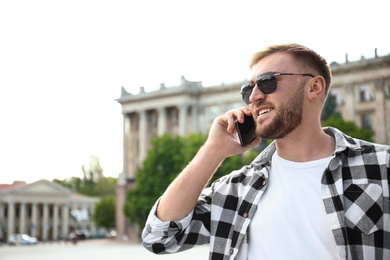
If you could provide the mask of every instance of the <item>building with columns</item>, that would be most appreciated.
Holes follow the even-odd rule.
[[[0,184],[0,241],[5,242],[10,234],[17,233],[22,233],[37,237],[40,241],[55,240],[61,239],[67,236],[72,230],[86,230],[91,233],[95,232],[95,226],[91,220],[91,216],[95,204],[99,198],[78,194],[56,183],[45,180],[41,180],[30,184],[23,182],[15,182],[10,185],[4,184]]]
[[[121,97],[116,100],[122,105],[123,123],[123,171],[118,181],[116,193],[117,210],[116,215],[116,229],[119,236],[125,234],[132,236],[131,232],[137,232],[129,226],[123,212],[123,207],[127,190],[132,188],[135,184],[137,167],[142,163],[150,146],[150,142],[153,137],[167,132],[177,135],[184,135],[195,132],[207,133],[214,118],[233,108],[244,106],[240,96],[240,88],[244,81],[230,83],[207,87],[203,87],[201,82],[191,82],[182,77],[180,86],[166,87],[163,83],[158,90],[146,93],[141,86],[139,94],[135,95],[130,94],[122,87]],[[354,121],[358,126],[372,129],[375,133],[374,140],[379,143],[390,144],[390,56],[377,57],[376,49],[373,58],[350,62],[347,58],[344,64],[331,63],[333,75],[331,93],[336,96],[338,107],[344,119]]]

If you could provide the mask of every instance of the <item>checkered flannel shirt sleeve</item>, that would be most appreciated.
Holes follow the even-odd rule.
[[[187,250],[195,246],[209,243],[210,239],[210,203],[209,205],[210,200],[206,195],[210,189],[209,188],[204,190],[203,195],[199,200],[195,209],[184,218],[178,221],[172,221],[162,222],[156,215],[156,211],[159,201],[157,201],[150,212],[144,229],[141,236],[143,246],[150,251],[157,254],[162,254],[173,253]]]

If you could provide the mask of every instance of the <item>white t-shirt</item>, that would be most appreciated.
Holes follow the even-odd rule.
[[[259,203],[258,208],[249,228],[249,260],[264,260],[262,259],[282,260],[286,259],[291,260],[327,260],[338,259],[338,253],[336,244],[330,228],[321,196],[321,179],[325,168],[328,164],[331,157],[313,161],[300,163],[286,160],[282,158],[275,153],[272,159],[271,171],[269,177],[268,186]]]

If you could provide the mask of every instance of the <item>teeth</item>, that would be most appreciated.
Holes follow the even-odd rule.
[[[259,116],[263,114],[271,111],[272,110],[274,109],[270,108],[266,108],[268,109],[263,109],[259,111]]]

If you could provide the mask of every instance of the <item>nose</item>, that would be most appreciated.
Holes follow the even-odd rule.
[[[257,83],[254,87],[252,92],[249,98],[250,103],[253,103],[259,100],[263,100],[264,99],[266,95],[261,91],[260,90],[257,85]]]

